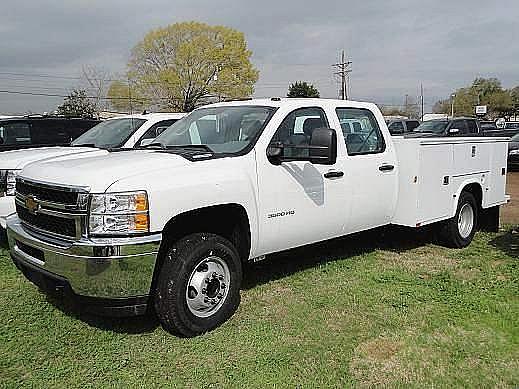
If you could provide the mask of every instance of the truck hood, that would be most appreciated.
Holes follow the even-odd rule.
[[[77,154],[89,153],[97,151],[100,151],[100,149],[88,147],[44,147],[42,148],[36,148],[8,151],[2,152],[0,160],[0,169],[6,169],[11,170],[24,168],[27,164],[38,161],[45,161],[56,157]]]
[[[90,188],[91,192],[103,193],[114,183],[125,178],[147,173],[157,170],[168,170],[189,165],[189,161],[179,155],[149,150],[132,150],[115,152],[100,156],[82,156],[75,158],[56,159],[34,163],[29,165],[20,172],[21,177],[51,184],[86,187]]]

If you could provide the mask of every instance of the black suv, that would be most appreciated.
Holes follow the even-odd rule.
[[[458,117],[460,118],[446,119],[437,119],[423,122],[409,135],[426,136],[478,136],[481,132],[478,120],[474,118],[470,118]]]
[[[399,135],[410,132],[414,131],[420,124],[419,120],[409,119],[398,119],[392,120],[387,121],[388,128],[392,136],[393,135]]]
[[[0,120],[0,151],[13,150],[34,147],[67,145],[73,140],[100,122],[99,120],[89,119],[82,119],[44,116],[40,117],[28,117],[5,118]]]

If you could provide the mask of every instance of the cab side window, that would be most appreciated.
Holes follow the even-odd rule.
[[[404,127],[402,122],[400,121],[395,122],[391,123],[389,127],[390,133],[395,134],[400,134],[404,133]]]
[[[141,145],[144,140],[150,139],[154,139],[169,127],[177,121],[176,119],[170,119],[172,120],[167,120],[158,122],[153,125],[146,131],[135,145],[136,147]]]
[[[478,128],[475,120],[467,120],[468,128],[468,133],[473,134],[477,134],[478,132]]]
[[[321,108],[315,107],[309,107],[295,110],[286,116],[278,128],[271,142],[280,142],[285,146],[309,146],[310,140],[312,133],[315,129],[329,127],[325,113]],[[308,149],[290,147],[286,147],[284,151],[285,157],[308,157]]]
[[[357,155],[379,153],[385,151],[385,144],[383,136],[376,119],[371,111],[367,109],[349,108],[337,108],[336,111],[340,123],[354,122],[355,131],[351,133],[347,133],[343,131],[344,140],[346,144],[348,155]]]
[[[468,133],[468,129],[465,120],[454,120],[450,128],[453,129],[458,129],[459,131],[453,134],[457,134],[459,135]]]

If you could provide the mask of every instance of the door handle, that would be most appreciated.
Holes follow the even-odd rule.
[[[384,172],[385,171],[390,171],[394,170],[394,166],[393,165],[385,164],[384,164],[379,167],[379,170]]]
[[[340,171],[330,171],[324,174],[325,179],[326,178],[339,178],[344,176],[344,172]]]

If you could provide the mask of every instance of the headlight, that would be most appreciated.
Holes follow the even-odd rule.
[[[16,176],[19,174],[20,170],[0,170],[0,196],[14,196],[15,194]]]
[[[92,194],[90,198],[89,215],[89,233],[96,235],[106,235],[115,234],[120,235],[133,234],[137,234],[149,232],[149,213],[148,200],[146,192],[142,191],[136,192],[96,194]]]
[[[519,149],[514,149],[509,151],[509,155],[518,155],[519,153]]]

